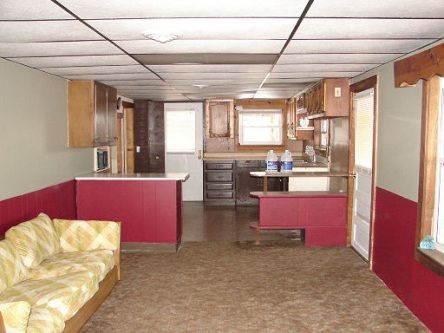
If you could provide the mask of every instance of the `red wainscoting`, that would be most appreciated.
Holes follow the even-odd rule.
[[[417,203],[381,188],[377,188],[376,199],[376,207],[373,246],[373,270],[386,284],[411,310],[432,332],[444,332],[444,278],[436,275],[414,259],[416,224]]]
[[[3,235],[10,227],[33,218],[41,212],[48,214],[52,218],[56,217],[61,218],[72,219],[76,219],[76,208],[75,181],[73,180],[52,186],[36,191],[0,201],[0,235]]]
[[[122,225],[122,242],[130,242],[176,244],[180,243],[182,217],[181,182],[173,180],[77,180],[77,214],[79,219],[98,219],[120,221]]]

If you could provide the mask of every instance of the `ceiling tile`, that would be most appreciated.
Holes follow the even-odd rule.
[[[35,20],[58,19],[73,19],[73,17],[61,8],[49,0],[40,0],[36,6],[36,0],[0,0],[0,20]]]
[[[149,73],[148,69],[140,65],[118,65],[114,66],[99,66],[77,67],[51,68],[40,68],[46,72],[57,75],[75,75],[98,74],[116,74],[123,73],[127,74],[136,73]]]
[[[369,63],[380,64],[385,63],[401,56],[403,54],[397,53],[390,54],[282,54],[277,63],[278,65],[284,64],[313,63],[320,64],[324,63],[329,64],[338,63],[347,64],[358,63],[362,63],[371,64]]]
[[[410,40],[292,40],[285,51],[286,54],[293,53],[374,53],[407,53],[434,41],[434,39],[424,40],[416,40],[412,39]]]
[[[315,82],[316,82],[322,79],[321,77],[312,77],[308,78],[291,78],[291,80],[281,80],[283,81],[272,83],[274,82],[270,82],[270,78],[267,79],[263,85],[262,88],[279,88],[285,88],[291,86],[298,86],[301,84],[309,84]],[[283,73],[277,73],[277,75],[281,74]],[[273,75],[272,73],[270,77]]]
[[[86,75],[88,74],[82,75],[64,75],[65,78],[76,80],[95,80],[99,81],[108,80],[127,80],[148,79],[152,79],[156,78],[156,76],[150,72],[145,72],[147,73],[124,74],[98,74]]]
[[[271,69],[271,65],[241,65],[231,64],[229,65],[149,65],[150,68],[158,73],[262,73],[267,73]]]
[[[316,0],[311,6],[306,17],[394,17],[444,17],[444,8],[442,0],[424,0],[420,2],[417,0],[389,1],[385,0],[353,0],[352,6],[349,0]]]
[[[0,42],[12,42],[16,43],[25,42],[39,42],[62,41],[80,41],[103,40],[99,35],[78,21],[14,21],[2,21],[0,24]]]
[[[366,71],[377,66],[377,64],[284,64],[282,65],[276,65],[273,69],[273,73],[279,72],[283,73],[298,72],[308,72],[333,71],[351,72],[353,71],[357,72]]]
[[[287,39],[297,21],[296,19],[256,18],[257,19],[247,18],[243,19],[235,18],[199,18],[187,19],[180,18],[176,19],[145,19],[119,20],[118,24],[113,20],[99,20],[87,21],[92,26],[112,40],[138,40],[143,39],[143,32],[176,32],[182,34],[184,39],[216,39],[220,40],[251,39]]]
[[[123,18],[158,17],[281,17],[295,17],[300,16],[308,0],[279,0],[276,5],[270,5],[270,0],[244,0],[240,1],[236,0],[212,1],[204,0],[168,0],[156,1],[136,0],[126,1],[123,6],[122,0],[106,0],[106,7],[101,0],[58,0],[63,4],[82,18]]]
[[[117,84],[113,83],[114,84],[110,84],[104,83],[106,84],[114,87],[118,90],[125,91],[136,91],[145,90],[147,89],[151,91],[154,90],[154,91],[163,90],[170,90],[171,88],[170,86],[166,85],[123,85],[118,83],[122,81],[111,81],[113,82],[117,82]],[[106,81],[104,82],[108,82],[110,81]]]
[[[171,80],[186,79],[190,80],[199,79],[209,80],[216,79],[224,79],[241,80],[249,79],[258,80],[264,79],[267,73],[162,73],[161,76],[166,80]]]
[[[180,54],[174,53],[176,54],[138,54],[133,56],[140,62],[149,65],[226,65],[256,65],[273,64],[277,58],[277,54],[259,53],[261,54],[251,53],[248,54],[244,53],[190,53],[192,54],[184,53]]]
[[[112,80],[105,80],[103,79],[99,81],[107,85],[114,86],[120,85],[125,86],[167,86],[167,84],[163,81],[159,79],[151,79],[145,80],[147,79],[139,80],[116,80],[110,79]]]
[[[261,98],[265,99],[284,98],[290,98],[297,94],[296,93],[285,91],[272,91],[270,92],[266,91],[258,91],[254,96],[254,98],[258,98],[261,99]]]
[[[444,19],[435,19],[431,20],[417,19],[343,19],[334,18],[315,19],[306,18],[302,22],[293,39],[329,39],[352,38],[356,39],[363,38],[382,38],[386,39],[395,38],[441,38],[444,30]]]
[[[107,41],[85,41],[81,42],[63,42],[19,43],[0,43],[0,57],[13,57],[46,56],[56,56],[79,55],[103,55],[122,54],[124,53],[111,43]]]
[[[176,85],[190,85],[190,86],[195,84],[206,85],[225,85],[232,84],[233,80],[228,79],[212,80],[199,79],[191,80],[177,80],[171,79],[166,81],[173,86]],[[236,80],[237,83],[242,84],[250,84],[254,83],[258,85],[261,83],[262,79],[239,79],[241,80]]]
[[[147,53],[154,54],[185,53],[275,53],[279,53],[285,42],[285,40],[263,40],[259,42],[256,40],[178,40],[163,44],[150,40],[133,40],[129,41],[118,41],[117,44],[131,54],[143,54]]]
[[[347,77],[353,77],[363,72],[358,71],[344,72],[336,71],[332,72],[324,71],[326,72],[303,72],[289,73],[285,72],[279,73],[271,73],[267,82],[270,82],[269,79],[281,79],[285,80],[290,79],[296,79],[317,78],[321,78],[326,77],[324,78]]]
[[[126,65],[137,64],[137,62],[130,57],[126,55],[111,55],[107,56],[85,56],[43,57],[33,57],[13,58],[10,60],[20,63],[33,67],[41,68],[54,67],[84,66],[93,66],[116,65]]]

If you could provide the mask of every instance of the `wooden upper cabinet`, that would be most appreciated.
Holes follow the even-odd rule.
[[[68,88],[68,147],[90,147],[112,145],[116,144],[116,130],[115,126],[116,120],[116,107],[117,94],[116,89],[93,81],[70,81]]]
[[[305,104],[309,117],[343,117],[349,115],[349,84],[348,79],[325,79],[308,90],[305,94]]]
[[[206,134],[207,138],[234,138],[234,101],[232,100],[206,101],[205,120],[206,118]]]

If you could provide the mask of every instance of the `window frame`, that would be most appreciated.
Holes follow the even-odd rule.
[[[284,144],[284,121],[285,123],[283,108],[271,108],[269,109],[247,109],[239,111],[237,124],[238,130],[238,143],[239,147],[282,147]],[[250,114],[250,115],[256,113],[256,114],[269,113],[275,113],[280,115],[280,123],[276,126],[271,126],[280,130],[280,143],[258,142],[251,142],[243,143],[243,138],[242,134],[243,132],[243,128],[242,123],[243,115]]]
[[[439,121],[441,102],[441,84],[440,77],[435,75],[428,80],[423,81],[423,94],[421,124],[421,149],[418,196],[417,224],[415,257],[421,263],[439,275],[444,276],[444,253],[437,249],[431,250],[420,249],[419,245],[422,239],[428,235],[434,235],[434,223],[436,207],[438,153]]]

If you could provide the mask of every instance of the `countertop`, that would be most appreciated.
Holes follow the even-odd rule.
[[[256,171],[252,171],[254,172],[250,172],[250,175],[254,177],[347,177],[350,175],[347,173],[323,172],[274,172]]]
[[[289,192],[281,191],[268,191],[266,192],[257,191],[253,192],[249,192],[251,196],[260,198],[265,197],[283,198],[294,197],[343,197],[347,196],[347,192],[329,191],[293,191]]]
[[[189,173],[146,173],[124,174],[100,173],[93,173],[84,175],[74,178],[77,180],[138,180],[163,180],[186,181],[189,177]]]
[[[263,160],[265,161],[267,154],[267,152],[261,152],[257,153],[253,152],[229,152],[227,153],[204,153],[203,160],[209,160],[207,161],[216,160]],[[293,159],[304,159],[304,155],[296,155],[292,154]],[[280,155],[279,152],[278,155]]]

